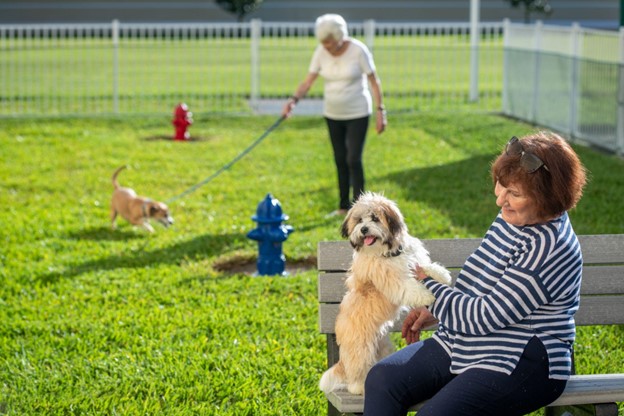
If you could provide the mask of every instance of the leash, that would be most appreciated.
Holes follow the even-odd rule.
[[[276,129],[285,118],[284,116],[280,116],[265,132],[227,164],[223,166],[214,173],[200,182],[192,186],[178,195],[173,197],[166,201],[168,204],[181,198],[195,191],[212,180],[223,172],[228,169],[241,159],[247,154],[263,140],[274,130]]]

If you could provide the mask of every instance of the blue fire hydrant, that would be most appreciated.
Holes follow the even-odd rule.
[[[258,275],[285,275],[285,257],[282,252],[282,244],[293,230],[292,226],[281,224],[290,217],[282,213],[281,203],[269,193],[261,203],[257,207],[256,215],[252,216],[252,220],[257,222],[258,226],[247,234],[248,238],[258,241],[259,251],[257,262]]]

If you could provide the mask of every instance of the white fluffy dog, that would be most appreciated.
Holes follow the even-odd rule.
[[[348,212],[342,225],[342,235],[349,240],[354,249],[353,260],[346,282],[348,290],[341,303],[336,322],[335,332],[340,350],[339,362],[324,373],[319,383],[320,389],[326,393],[345,387],[353,394],[363,394],[366,375],[372,366],[379,360],[395,350],[387,332],[399,315],[402,306],[422,306],[432,304],[435,299],[432,293],[412,275],[416,264],[426,271],[429,276],[445,284],[451,284],[451,276],[443,266],[431,262],[428,252],[420,240],[409,235],[402,214],[395,203],[381,195],[368,192],[362,195]]]

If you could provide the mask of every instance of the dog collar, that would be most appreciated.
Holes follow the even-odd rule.
[[[403,247],[401,246],[399,246],[396,251],[388,253],[383,255],[385,257],[396,257],[402,254],[403,252]]]

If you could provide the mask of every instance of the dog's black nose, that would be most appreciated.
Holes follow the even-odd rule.
[[[364,235],[366,235],[367,234],[369,229],[367,228],[369,227],[364,226],[366,227],[362,227],[361,229],[361,233]]]

